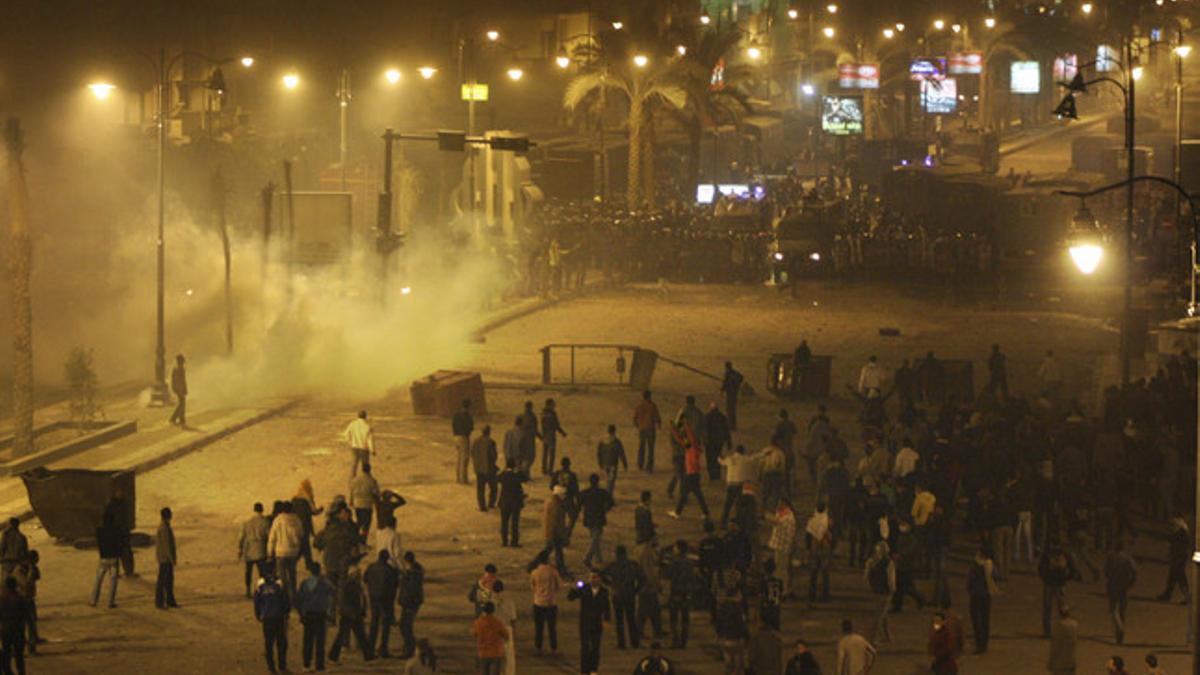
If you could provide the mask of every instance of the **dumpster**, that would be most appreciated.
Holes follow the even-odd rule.
[[[94,538],[96,529],[100,524],[106,504],[118,489],[124,494],[127,507],[127,524],[130,531],[134,530],[136,523],[135,473],[131,470],[111,471],[100,471],[80,469],[51,470],[41,467],[21,474],[34,513],[49,534],[56,539],[66,541]]]
[[[470,399],[472,415],[485,416],[487,411],[484,388],[480,374],[475,372],[440,370],[430,375],[412,382],[410,388],[413,413],[419,415],[437,415],[450,417],[461,408],[463,399]]]
[[[769,358],[767,370],[767,389],[779,396],[787,398],[824,400],[829,398],[831,387],[831,378],[832,356],[812,355],[806,372],[798,377],[794,370],[795,361],[793,353],[774,354]]]

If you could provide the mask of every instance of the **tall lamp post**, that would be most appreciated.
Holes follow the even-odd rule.
[[[154,379],[151,389],[150,406],[165,406],[171,401],[166,381],[165,329],[165,201],[167,128],[166,123],[170,102],[169,98],[170,74],[183,58],[189,57],[201,60],[214,67],[204,86],[217,91],[224,91],[225,86],[220,67],[233,59],[219,59],[191,51],[182,51],[168,60],[165,49],[161,48],[156,59],[145,56],[156,73],[156,116],[157,188],[158,194],[156,244],[156,333]],[[99,83],[88,85],[95,97],[101,100],[106,99],[114,87],[108,84]],[[243,67],[251,67],[255,60],[248,56],[241,59]]]
[[[1123,310],[1121,322],[1119,354],[1122,386],[1130,382],[1131,360],[1130,316],[1132,304],[1135,165],[1134,151],[1135,147],[1135,83],[1141,70],[1133,66],[1133,54],[1132,39],[1127,39],[1123,45],[1124,61],[1122,67],[1125,83],[1104,75],[1086,82],[1083,76],[1083,68],[1096,63],[1081,65],[1072,80],[1067,85],[1067,93],[1054,112],[1057,117],[1068,119],[1078,119],[1075,101],[1076,94],[1086,93],[1089,86],[1103,82],[1111,84],[1121,91],[1124,101],[1126,180],[1118,185],[1126,188],[1126,223],[1124,239],[1124,287]]]
[[[1185,189],[1177,182],[1156,176],[1142,175],[1130,177],[1122,181],[1084,192],[1068,191],[1059,191],[1058,194],[1083,199],[1124,187],[1131,187],[1138,182],[1158,183],[1172,188],[1180,199],[1188,204],[1192,227],[1192,257],[1190,269],[1190,300],[1188,306],[1188,315],[1195,317],[1197,312],[1197,275],[1196,252],[1200,242],[1200,219],[1195,202]],[[1193,583],[1191,589],[1190,621],[1193,633],[1191,643],[1193,674],[1200,675],[1200,641],[1194,633],[1200,629],[1200,583]],[[1097,243],[1072,246],[1071,254],[1080,270],[1089,275],[1099,261],[1100,252],[1096,252],[1094,258],[1089,255],[1079,255],[1086,246],[1098,247]],[[1195,579],[1200,579],[1200,527],[1194,534],[1194,551],[1191,559],[1196,571]],[[1197,435],[1196,460],[1196,484],[1200,486],[1200,434]],[[1200,524],[1200,490],[1197,490],[1195,507],[1195,522]],[[1197,415],[1200,420],[1200,375],[1195,384],[1197,395]],[[1087,220],[1077,215],[1075,229],[1079,228],[1081,220]],[[1095,230],[1094,222],[1090,225],[1083,223],[1084,228]],[[1080,214],[1086,214],[1085,206]]]

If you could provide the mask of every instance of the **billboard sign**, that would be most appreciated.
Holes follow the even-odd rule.
[[[946,59],[941,57],[920,57],[912,61],[910,65],[910,80],[919,81],[930,78],[935,78],[944,76],[947,70],[947,66]]]
[[[1060,56],[1055,59],[1053,66],[1053,77],[1056,82],[1069,82],[1078,72],[1078,58],[1076,54],[1067,53]]]
[[[1097,72],[1111,72],[1117,69],[1117,64],[1119,63],[1118,56],[1116,49],[1109,45],[1103,44],[1098,46],[1095,67]]]
[[[859,135],[863,133],[864,125],[864,117],[863,96],[824,96],[822,108],[822,131],[832,135]]]
[[[944,79],[930,79],[922,81],[920,96],[923,109],[930,114],[953,114],[957,108],[957,82],[955,78],[946,78]]]
[[[880,84],[880,74],[879,65],[875,63],[843,63],[838,65],[839,81],[839,87],[847,89],[878,89]]]
[[[1015,61],[1011,63],[1010,78],[1010,89],[1012,93],[1025,94],[1037,94],[1040,90],[1040,64],[1036,61]]]
[[[982,73],[983,69],[983,53],[979,51],[968,51],[950,54],[948,64],[948,72],[953,75],[968,74],[972,74],[977,75]]]

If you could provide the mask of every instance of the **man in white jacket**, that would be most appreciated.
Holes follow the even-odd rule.
[[[302,522],[293,511],[291,502],[281,502],[279,506],[268,536],[268,557],[275,562],[276,572],[288,593],[289,598],[294,598],[297,584],[296,575],[297,560],[300,554],[301,542],[305,534]]]
[[[858,386],[858,392],[864,396],[867,396],[871,390],[875,390],[878,394],[882,394],[882,390],[885,376],[884,372],[877,362],[877,356],[871,355],[866,364],[861,368]]]

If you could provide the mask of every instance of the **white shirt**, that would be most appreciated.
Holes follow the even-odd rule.
[[[756,480],[758,476],[758,459],[753,456],[734,453],[719,459],[719,463],[727,467],[726,483],[732,485]]]
[[[900,450],[895,459],[894,468],[894,473],[897,478],[902,478],[914,472],[919,459],[919,455],[913,448],[905,446]]]
[[[369,423],[365,419],[357,418],[349,424],[344,432],[344,438],[351,448],[374,451],[373,442],[373,432]]]
[[[827,512],[825,513],[814,513],[809,519],[806,525],[806,533],[810,535],[814,541],[820,541],[824,539],[830,528],[829,516]]]
[[[860,372],[858,387],[859,392],[865,394],[868,390],[873,389],[882,390],[884,379],[884,374],[882,369],[876,362],[868,362],[863,367]]]
[[[394,529],[390,528],[380,528],[376,530],[375,535],[376,557],[379,550],[387,550],[389,554],[388,564],[394,568],[399,569],[400,563],[403,558],[404,552],[400,535]]]

